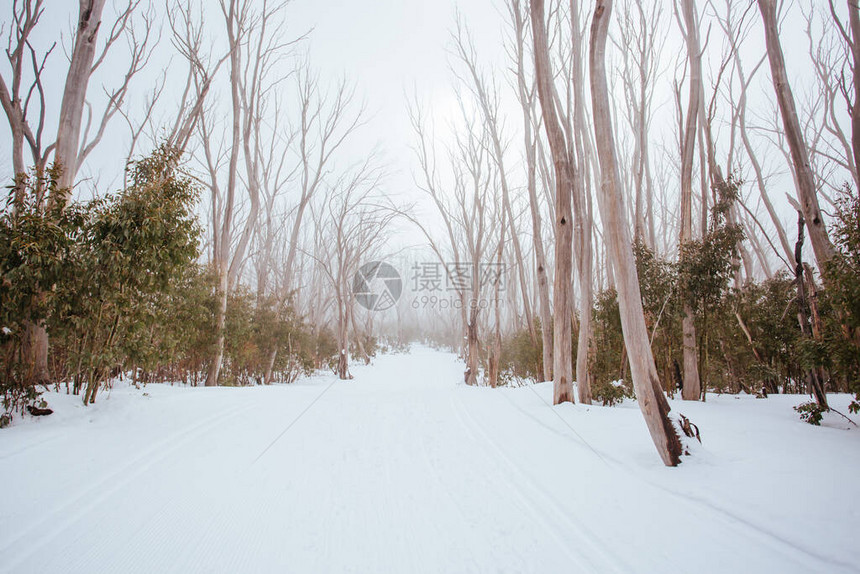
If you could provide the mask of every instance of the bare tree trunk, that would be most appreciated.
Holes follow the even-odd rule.
[[[478,329],[478,309],[475,305],[470,312],[467,328],[467,366],[464,377],[466,385],[476,385],[479,368],[479,354],[480,350],[479,346]]]
[[[811,168],[808,149],[804,140],[787,74],[777,26],[776,11],[776,0],[757,0],[763,22],[767,49],[774,89],[782,118],[785,137],[788,144],[794,169],[798,197],[809,232],[809,236],[819,269],[833,256],[834,250],[820,211],[813,173]]]
[[[536,274],[541,326],[543,381],[552,381],[553,354],[552,325],[552,312],[550,300],[546,258],[543,239],[540,206],[537,194],[537,167],[536,146],[532,129],[532,117],[534,97],[534,88],[529,86],[533,82],[527,82],[524,66],[525,62],[525,22],[519,0],[512,0],[510,7],[516,39],[517,88],[523,116],[523,129],[527,168],[527,183],[532,224],[532,240],[535,253]]]
[[[593,148],[590,137],[585,104],[584,52],[578,2],[571,0],[571,70],[574,99],[573,119],[575,127],[568,122],[569,137],[571,152],[575,149],[580,162],[572,190],[577,273],[580,299],[579,327],[577,337],[577,358],[575,368],[579,403],[592,404],[590,368],[593,346],[592,310],[593,302],[593,242],[592,229],[593,223],[591,199],[588,187],[590,180],[589,162],[593,159]]]
[[[349,306],[349,324],[351,325],[359,355],[366,365],[370,364],[371,360],[370,354],[368,353],[364,343],[363,337],[368,335],[365,333],[359,333],[357,322],[355,319],[355,312],[354,305],[350,304]]]
[[[741,262],[743,266],[745,278],[743,283],[748,283],[754,279],[753,263],[753,259],[750,252],[743,240],[738,242],[737,246]],[[736,205],[732,205],[730,212],[731,218],[729,222],[732,225],[739,225],[739,211]],[[736,279],[739,279],[740,273],[740,269],[735,275]],[[750,244],[754,245],[754,239],[750,237]],[[740,283],[735,286],[741,288]],[[766,269],[766,274],[770,274]],[[767,264],[765,260],[765,266]]]
[[[25,383],[40,384],[50,381],[48,366],[48,337],[43,322],[35,323],[28,320],[24,326],[24,331],[22,345],[22,359]]]
[[[229,289],[228,273],[225,263],[219,271],[219,278],[217,290],[218,306],[216,310],[216,341],[214,351],[209,366],[205,386],[217,386],[219,379],[223,358],[225,342],[225,331],[227,304]]]
[[[571,203],[574,175],[564,135],[555,109],[553,81],[544,16],[544,0],[531,0],[531,15],[538,97],[541,105],[542,115],[555,169],[556,188],[555,199],[555,271],[553,301],[554,321],[554,365],[553,369],[554,383],[554,404],[573,402],[572,381],[573,376],[571,323],[572,301],[572,228]]]
[[[273,378],[273,372],[274,366],[278,351],[277,346],[270,351],[268,359],[267,359],[265,375],[264,376],[264,385],[271,385]]]
[[[802,213],[798,210],[798,237],[795,248],[795,279],[797,287],[798,322],[803,335],[818,339],[814,322],[811,330],[808,316],[806,311],[807,303],[806,291],[804,279],[804,265],[802,259],[802,249],[804,241],[804,226],[805,222]],[[807,370],[806,374],[809,392],[815,397],[817,403],[825,409],[829,409],[827,401],[822,372],[820,365],[816,365]]]
[[[346,316],[346,312],[343,308],[344,303],[339,301],[338,334],[339,332],[338,341],[340,345],[337,368],[337,374],[339,379],[344,380],[351,378],[349,371],[349,338],[348,321]]]
[[[500,334],[497,332],[493,334],[492,343],[488,359],[488,383],[491,388],[495,388],[498,386],[500,370],[501,340]]]
[[[488,354],[488,382],[491,388],[495,388],[498,386],[501,366],[501,350],[502,346],[501,325],[500,300],[500,282],[496,282],[493,293],[494,306],[493,321],[493,333]],[[496,252],[496,264],[500,266],[503,260],[505,242],[504,235],[505,219],[508,213],[503,210],[501,224],[502,230]]]
[[[650,160],[645,162],[646,176],[646,181],[648,186],[647,203],[648,221],[649,247],[657,253],[656,234],[656,229],[654,203],[654,188],[650,165]],[[646,152],[648,152],[648,148],[646,148]]]
[[[857,0],[847,0],[851,38],[850,46],[853,63],[853,104],[850,108],[852,129],[852,145],[855,171],[860,172],[860,7]],[[855,172],[855,180],[860,181],[860,176]]]
[[[592,353],[592,315],[593,295],[591,249],[591,235],[589,230],[587,234],[587,242],[580,250],[581,255],[577,260],[580,278],[580,320],[577,344],[576,377],[579,402],[583,404],[592,404],[590,365]],[[586,224],[590,229],[591,223],[591,217],[586,217]]]
[[[591,30],[590,53],[590,71],[595,133],[601,172],[600,210],[605,231],[604,236],[612,258],[612,265],[615,270],[622,329],[637,400],[652,438],[664,464],[675,467],[680,461],[682,446],[669,416],[670,408],[661,387],[650,345],[650,340],[645,322],[636,268],[626,216],[624,195],[618,185],[618,171],[605,66],[605,49],[613,0],[597,0]]]
[[[539,299],[540,305],[543,371],[544,381],[553,381],[553,335],[552,312],[550,300],[546,258],[541,230],[542,225],[536,187],[536,167],[535,146],[531,136],[530,119],[527,119],[527,137],[531,140],[527,146],[528,178],[529,195],[532,218],[533,238]]]
[[[215,229],[214,234],[220,234],[219,243],[220,250],[215,261],[219,278],[218,293],[218,305],[216,319],[217,339],[205,386],[217,386],[224,354],[226,313],[230,287],[230,278],[233,213],[238,174],[239,153],[242,148],[241,132],[242,128],[241,73],[241,53],[240,42],[243,27],[235,0],[232,0],[225,16],[230,52],[230,73],[232,116],[232,143],[228,167],[228,180],[223,217],[220,229]],[[217,177],[214,172],[211,177]]]
[[[219,303],[216,313],[217,338],[205,386],[217,386],[224,352],[226,315],[229,293],[245,262],[245,254],[255,228],[260,205],[260,147],[256,145],[259,134],[259,114],[262,104],[261,93],[269,88],[263,82],[267,70],[278,50],[284,47],[271,40],[283,32],[276,22],[272,27],[270,22],[281,8],[268,6],[264,3],[262,12],[252,19],[249,15],[247,0],[220,0],[227,34],[230,67],[231,139],[227,169],[227,183],[220,222],[217,215],[218,183],[218,161],[211,158],[204,120],[203,134],[213,193],[214,244],[213,259],[219,279],[217,296]],[[244,152],[244,184],[250,203],[243,228],[234,246],[234,213],[237,189],[240,183],[239,162],[240,152]]]
[[[692,174],[699,109],[701,102],[701,52],[698,35],[698,24],[693,0],[682,0],[681,3],[685,26],[685,36],[690,70],[689,85],[689,100],[683,137],[681,160],[681,228],[679,245],[682,249],[684,244],[692,239]],[[682,333],[683,355],[683,383],[682,396],[684,400],[699,400],[701,393],[701,388],[698,367],[697,342],[694,311],[689,303],[685,302],[683,306]]]
[[[87,89],[96,49],[97,36],[101,22],[101,16],[106,0],[79,0],[79,18],[60,110],[55,155],[55,161],[63,168],[59,180],[59,192],[62,197],[50,199],[64,205],[68,194],[73,185],[78,166],[78,154],[83,111]]]

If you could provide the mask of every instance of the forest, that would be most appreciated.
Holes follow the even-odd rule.
[[[0,572],[369,571],[486,572],[853,571],[860,384],[860,13],[856,0],[466,0],[451,2],[310,3],[306,0],[5,0],[0,7],[0,97],[7,129],[0,141],[0,175],[6,182],[0,215],[0,475],[8,480],[0,510]]]
[[[857,197],[860,114],[856,109],[857,13],[855,5],[679,0],[669,6],[657,1],[600,2],[595,6],[510,0],[502,5],[504,69],[484,66],[462,13],[453,17],[447,50],[457,111],[442,135],[419,96],[407,98],[412,134],[414,195],[392,195],[386,186],[387,167],[375,149],[357,157],[343,150],[369,114],[349,78],[327,85],[314,70],[300,34],[290,36],[288,3],[230,0],[215,9],[190,1],[156,4],[82,2],[66,62],[37,32],[55,8],[38,0],[22,0],[6,11],[7,57],[0,93],[11,136],[11,178],[0,226],[3,421],[38,401],[40,387],[61,386],[90,404],[114,378],[211,386],[285,383],[319,369],[331,369],[346,380],[351,359],[368,360],[380,351],[423,339],[455,350],[466,362],[466,384],[497,386],[525,380],[554,382],[554,402],[611,403],[636,396],[666,464],[675,464],[673,439],[658,429],[669,419],[664,394],[705,401],[708,393],[809,393],[800,415],[814,425],[828,409],[827,392],[860,392],[860,203]],[[402,300],[395,320],[379,325],[353,301],[353,277],[363,263],[391,254],[397,233],[419,234],[429,247],[425,260],[467,275],[454,312],[429,317]],[[95,152],[128,166],[114,188],[102,188],[81,169]],[[805,63],[787,66],[781,44],[786,21],[804,25],[787,33],[803,37]],[[125,123],[124,148],[102,142],[109,125]],[[495,263],[504,269],[504,281],[482,281],[482,268]],[[152,72],[168,43],[171,68]],[[792,91],[795,76],[812,84]],[[654,121],[674,123],[658,133]]]

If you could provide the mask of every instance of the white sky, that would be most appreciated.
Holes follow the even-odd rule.
[[[386,181],[388,191],[414,197],[412,173],[416,166],[409,146],[415,142],[406,111],[407,94],[415,93],[433,115],[441,132],[446,121],[457,114],[449,63],[450,31],[454,22],[455,9],[459,9],[471,31],[481,64],[498,68],[506,63],[502,40],[506,25],[498,0],[378,0],[359,2],[352,0],[294,0],[287,8],[288,31],[293,37],[313,28],[305,46],[313,66],[325,82],[333,83],[344,76],[356,84],[358,97],[367,104],[368,121],[348,145],[347,155],[357,157],[378,146],[391,175]],[[129,138],[126,123],[118,116],[101,146],[80,174],[94,179],[81,185],[107,194],[119,186],[125,149]],[[673,144],[674,104],[670,100],[677,31],[667,0],[664,17],[670,40],[666,51],[668,73],[659,79],[657,91],[668,101],[658,109],[655,124],[663,133],[652,135],[652,159],[662,160],[658,147],[662,142]],[[799,101],[815,92],[814,84],[809,81],[806,39],[797,13],[787,23],[782,35],[786,58],[794,74],[795,94]],[[34,40],[43,50],[63,32],[66,44],[78,3],[67,0],[47,0],[46,14]],[[48,73],[46,79],[49,95],[49,131],[59,106],[60,90],[65,70],[62,44],[53,53]],[[138,79],[130,106],[139,108],[144,94],[167,61],[169,33],[164,33],[161,50],[146,73]],[[750,121],[767,111],[754,106],[769,97],[770,85],[766,63],[756,92],[750,94]],[[90,96],[98,102],[101,81],[111,82],[124,62],[118,55],[91,85]],[[11,154],[6,137],[0,139],[0,177],[11,173]],[[12,0],[0,0],[0,12],[4,17],[4,31],[8,31]],[[780,155],[771,153],[767,166],[779,173],[785,172]],[[754,60],[761,49],[761,40],[753,37],[746,49]],[[714,26],[708,50],[718,52],[721,32]],[[216,0],[206,0],[212,13],[210,27],[219,28]],[[801,0],[800,5],[824,8],[827,0]],[[511,115],[505,124],[513,131],[521,121],[519,115]],[[516,144],[508,163],[518,164],[520,152]],[[622,118],[615,118],[616,128],[623,128]],[[109,19],[114,11],[108,7],[104,19]],[[1,64],[4,75],[8,73],[8,63]],[[754,13],[756,27],[760,27],[758,14]],[[507,134],[518,144],[516,133]],[[503,89],[508,90],[505,80],[499,81]],[[700,13],[705,3],[699,1]]]
[[[371,2],[292,0],[286,11],[289,35],[297,37],[306,31],[312,30],[302,49],[309,54],[311,65],[320,75],[322,83],[335,84],[342,76],[355,84],[357,99],[364,102],[367,110],[365,126],[350,139],[347,154],[359,156],[378,146],[391,175],[388,180],[393,191],[413,186],[410,172],[412,133],[407,114],[406,97],[414,93],[437,114],[445,109],[454,114],[454,99],[448,69],[447,47],[455,12],[455,0],[422,1],[376,0]],[[99,193],[108,193],[119,184],[122,171],[122,156],[117,154],[129,141],[128,128],[123,118],[116,116],[102,144],[82,169],[81,176],[97,178]],[[37,47],[45,49],[61,35],[66,45],[77,6],[74,2],[50,0],[35,37]],[[457,4],[475,30],[476,42],[486,41],[492,49],[502,25],[500,17],[487,0],[460,0]],[[169,31],[164,31],[159,50],[148,69],[138,77],[129,104],[132,113],[141,108],[145,94],[167,62],[182,64],[177,58],[170,60]],[[50,58],[48,69],[62,72],[45,76],[48,90],[48,126],[55,125],[59,107],[66,59],[61,42]],[[91,82],[89,97],[94,101],[100,101],[102,81],[110,87],[124,61],[119,57]],[[0,140],[0,175],[11,175],[11,152],[7,138]],[[205,0],[211,2],[209,28],[216,29],[221,25],[216,0]],[[109,0],[104,20],[108,21],[124,0]],[[0,0],[0,13],[8,20],[12,0]],[[184,79],[180,70],[173,87],[174,97],[178,98]],[[0,62],[4,75],[8,73],[8,63]],[[8,134],[5,119],[2,130]],[[162,0],[153,0],[159,7]]]

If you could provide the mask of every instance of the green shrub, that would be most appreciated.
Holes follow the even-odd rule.
[[[16,410],[23,413],[25,406],[37,400],[39,392],[35,385],[34,365],[25,364],[24,357],[28,326],[49,321],[54,312],[61,287],[73,270],[68,264],[69,255],[81,224],[81,212],[77,209],[62,211],[55,208],[45,209],[43,195],[58,193],[57,179],[59,174],[53,170],[43,174],[31,174],[18,180],[9,189],[5,209],[0,212],[0,328],[0,393],[2,393],[4,414],[9,421]],[[23,188],[25,191],[16,202],[15,188]]]
[[[164,145],[150,156],[130,165],[131,187],[111,197],[84,202],[73,202],[64,209],[43,207],[40,189],[57,195],[57,172],[24,182],[29,191],[13,210],[8,208],[0,217],[0,282],[4,303],[0,320],[6,328],[3,387],[29,385],[26,369],[16,358],[23,342],[26,322],[42,321],[50,335],[55,378],[73,381],[75,392],[86,386],[85,402],[93,402],[100,385],[131,358],[145,363],[166,352],[158,343],[165,341],[155,333],[170,322],[170,302],[178,279],[197,259],[200,232],[193,212],[198,190],[177,171],[179,156]]]
[[[801,419],[811,425],[820,426],[820,423],[823,417],[823,413],[827,411],[827,410],[816,402],[810,401],[794,407],[794,409],[799,415]]]
[[[601,402],[603,406],[614,406],[621,403],[625,399],[631,399],[635,397],[631,383],[620,381],[607,381],[605,378],[593,383],[591,388],[593,399]]]
[[[846,184],[838,198],[831,233],[836,250],[834,256],[827,264],[824,271],[828,286],[821,299],[822,314],[825,324],[825,340],[826,352],[831,361],[830,367],[838,372],[847,391],[853,392],[860,401],[860,196]]]
[[[533,343],[528,330],[520,330],[502,339],[499,384],[505,384],[512,378],[539,380],[543,379],[542,366],[542,346],[541,327],[538,320],[536,327],[537,344]]]

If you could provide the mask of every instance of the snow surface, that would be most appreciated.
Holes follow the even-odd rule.
[[[800,422],[791,408],[806,397],[709,397],[707,403],[672,403],[701,428],[704,444],[677,469],[662,467],[635,402],[611,408],[574,405],[550,406],[550,384],[512,389],[473,388],[462,385],[462,365],[451,355],[416,346],[410,354],[379,357],[371,367],[355,367],[352,382],[317,376],[288,386],[241,388],[186,388],[161,385],[117,388],[86,409],[76,397],[50,393],[46,397],[55,414],[41,419],[26,419],[0,432],[0,571],[41,573],[280,572],[432,573],[499,572],[569,573],[578,572],[856,572],[860,457],[860,432],[830,414],[820,429]],[[847,396],[831,396],[834,406],[845,408]]]

